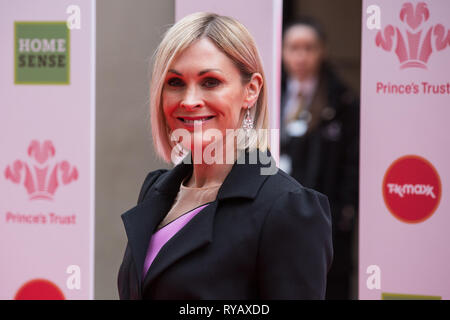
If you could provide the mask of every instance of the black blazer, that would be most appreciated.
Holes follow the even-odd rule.
[[[121,214],[128,240],[118,277],[119,299],[324,299],[327,273],[330,268],[333,256],[330,211],[327,196],[304,187],[279,168],[274,175],[261,175],[261,169],[270,165],[264,165],[264,159],[270,159],[275,166],[275,161],[268,149],[263,159],[260,150],[246,151],[238,159],[247,159],[244,164],[237,160],[219,190],[216,200],[209,204],[163,246],[150,267],[143,281],[141,276],[146,252],[152,234],[169,210],[184,178],[193,172],[192,157],[190,153],[185,159],[191,159],[190,164],[182,162],[170,170],[162,169],[150,172],[143,183],[137,206]],[[258,155],[256,163],[249,163],[250,155]]]

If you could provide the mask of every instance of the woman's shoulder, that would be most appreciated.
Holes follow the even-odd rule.
[[[287,193],[306,194],[310,194],[322,198],[328,199],[327,196],[318,191],[304,186],[298,181],[294,178],[278,167],[277,172],[269,177],[264,185],[265,191],[270,193],[277,197]]]
[[[266,180],[260,194],[261,201],[268,201],[260,233],[258,254],[260,273],[260,289],[262,298],[315,299],[321,299],[325,298],[326,280],[326,274],[330,269],[333,258],[331,216],[327,197],[321,193],[303,186],[296,180],[280,169]],[[273,277],[274,272],[285,276],[279,277]]]
[[[139,203],[144,199],[147,192],[157,179],[163,174],[169,171],[169,169],[158,169],[148,172],[148,173],[145,178],[143,183],[142,184],[141,189],[139,193],[138,202]]]
[[[144,181],[145,184],[145,182],[158,177],[162,174],[169,171],[171,169],[166,169],[162,168],[164,169],[158,169],[151,171],[148,172]]]
[[[324,238],[327,243],[331,241],[331,214],[329,201],[327,196],[313,189],[304,186],[285,172],[279,169],[277,173],[267,179],[260,196],[263,201],[267,201],[268,205],[265,215],[265,231],[274,235],[279,234],[286,234],[290,232],[297,233],[299,232],[316,233],[315,237]]]
[[[297,215],[306,218],[314,218],[318,215],[327,220],[331,220],[330,206],[329,201],[327,196],[320,192],[304,186],[299,182],[281,169],[278,169],[277,173],[269,177],[264,184],[260,191],[259,198],[263,201],[269,203],[267,214],[271,212],[277,212],[282,216],[293,216]]]

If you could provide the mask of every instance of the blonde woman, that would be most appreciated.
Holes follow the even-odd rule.
[[[276,166],[268,144],[268,112],[266,87],[262,65],[254,40],[244,26],[232,18],[209,13],[196,13],[185,17],[167,31],[155,54],[150,90],[150,109],[152,132],[155,148],[163,160],[177,164],[171,169],[159,169],[148,174],[141,189],[137,206],[125,212],[122,216],[128,240],[118,277],[119,295],[121,299],[323,299],[325,295],[326,277],[332,261],[331,221],[328,201],[325,195],[304,187]]]

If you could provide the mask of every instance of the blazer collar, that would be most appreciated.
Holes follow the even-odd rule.
[[[208,205],[199,213],[184,227],[178,232],[162,247],[149,269],[142,282],[142,275],[144,262],[149,242],[154,231],[170,209],[178,192],[182,181],[187,175],[192,173],[193,168],[191,152],[186,156],[183,161],[161,176],[154,184],[149,193],[141,203],[121,215],[123,221],[139,279],[139,293],[142,294],[144,288],[148,285],[169,266],[188,253],[212,242],[214,219],[218,202],[230,198],[238,197],[252,199],[256,197],[260,188],[269,175],[260,173],[266,167],[275,166],[275,161],[269,150],[263,153],[258,148],[251,151],[247,149],[240,153],[232,168],[219,189],[216,200]]]
[[[267,167],[275,166],[275,161],[269,149],[265,152],[255,149],[250,152],[248,148],[239,152],[236,160],[232,168],[219,189],[217,196],[218,200],[235,197],[255,198],[262,183],[268,176],[260,173]],[[173,196],[177,194],[182,180],[188,175],[192,174],[193,168],[191,151],[181,162],[155,183],[155,189],[164,194]]]

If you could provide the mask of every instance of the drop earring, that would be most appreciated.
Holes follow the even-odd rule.
[[[252,128],[253,130],[253,119],[251,116],[250,111],[250,107],[248,107],[246,113],[246,114],[244,118],[242,127],[247,135]]]
[[[179,157],[182,157],[184,153],[184,149],[182,145],[181,144],[181,136],[180,136],[177,141],[176,147],[177,145],[179,149],[178,154]]]
[[[179,150],[174,152],[177,152],[178,156],[179,157],[183,156],[184,152],[184,149],[180,142],[181,142],[181,136],[178,137],[178,139],[173,135],[173,131],[171,131],[167,126],[166,128],[171,140],[175,142],[175,145],[171,147]]]

